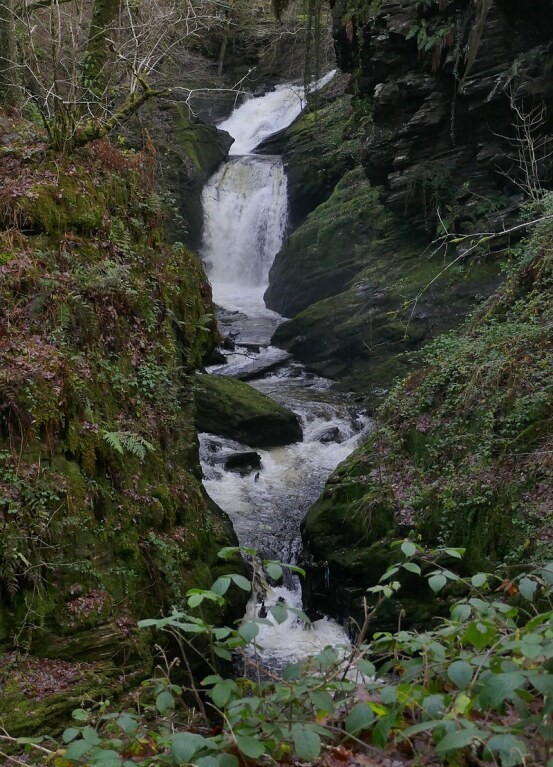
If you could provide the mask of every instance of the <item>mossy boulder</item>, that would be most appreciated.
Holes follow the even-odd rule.
[[[197,374],[195,386],[196,408],[196,425],[198,430],[231,438],[254,447],[272,447],[302,441],[302,430],[298,418],[294,413],[242,381],[218,375]]]

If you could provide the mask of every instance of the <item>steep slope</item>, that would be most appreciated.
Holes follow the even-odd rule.
[[[148,638],[137,633],[135,621],[181,603],[189,586],[209,585],[218,568],[216,550],[234,541],[229,521],[207,499],[200,485],[191,373],[214,342],[216,332],[209,287],[197,258],[180,243],[169,245],[163,236],[165,213],[155,188],[155,158],[147,152],[120,152],[105,139],[71,157],[51,155],[33,136],[33,128],[2,116],[3,135],[10,135],[11,149],[0,157],[0,172],[4,181],[0,199],[0,296],[2,315],[0,330],[0,650],[25,651],[51,660],[50,678],[60,676],[39,706],[32,690],[24,702],[15,657],[6,655],[0,671],[3,690],[0,718],[12,734],[31,734],[48,713],[62,719],[84,694],[105,694],[123,684],[119,675],[143,674],[152,661]],[[48,665],[37,664],[37,679]]]
[[[531,234],[515,256],[505,284],[458,330],[444,335],[424,350],[423,367],[395,387],[379,412],[374,436],[341,465],[330,479],[318,503],[308,512],[303,529],[306,544],[320,566],[312,569],[310,586],[313,602],[330,599],[335,613],[359,612],[359,598],[368,586],[374,585],[395,556],[389,544],[410,535],[429,546],[442,545],[468,548],[463,567],[473,572],[502,561],[515,566],[522,561],[546,561],[553,553],[553,344],[553,200],[550,194],[531,214],[545,219],[531,227]],[[422,617],[425,595],[406,592],[419,606],[408,610],[408,620]]]

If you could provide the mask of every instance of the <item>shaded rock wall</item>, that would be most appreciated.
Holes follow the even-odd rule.
[[[326,604],[334,615],[361,617],[361,600],[366,588],[376,584],[388,565],[402,558],[391,544],[408,536],[426,546],[458,546],[467,548],[464,560],[447,563],[464,574],[492,570],[501,562],[518,573],[521,563],[549,561],[553,556],[552,488],[553,392],[550,373],[553,363],[553,348],[551,344],[553,296],[552,264],[553,242],[553,201],[550,193],[540,211],[550,218],[533,228],[529,238],[517,253],[517,266],[504,284],[460,330],[444,335],[425,350],[424,367],[394,387],[378,414],[378,427],[372,437],[337,469],[303,522],[304,541],[315,563],[308,573],[307,597],[317,608]],[[420,579],[404,572],[402,589],[393,611],[378,618],[391,628],[403,608],[407,612],[402,624],[428,619],[428,599]]]
[[[285,154],[291,183],[291,200],[299,224],[275,259],[266,298],[269,306],[294,320],[279,327],[274,341],[293,352],[317,372],[341,379],[341,385],[371,395],[379,395],[412,363],[407,355],[440,331],[453,326],[497,285],[499,263],[513,238],[499,236],[477,248],[468,235],[475,232],[499,232],[511,226],[527,194],[514,141],[518,136],[509,94],[525,113],[540,103],[551,107],[553,95],[550,76],[552,8],[547,1],[521,5],[505,2],[420,4],[408,2],[344,2],[333,2],[334,32],[339,67],[350,74],[349,95],[323,94],[288,132]],[[535,129],[537,143],[551,134],[551,120],[545,112]],[[539,183],[546,186],[551,181],[551,162],[539,162]],[[447,233],[462,238],[445,247],[431,241]]]

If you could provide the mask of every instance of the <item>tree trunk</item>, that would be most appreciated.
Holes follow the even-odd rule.
[[[17,66],[13,9],[12,4],[13,0],[0,0],[0,100],[9,106],[17,106],[20,100],[20,92],[18,87]]]
[[[82,67],[82,79],[87,88],[97,97],[103,94],[109,79],[107,71],[111,52],[111,47],[108,41],[110,34],[110,28],[118,16],[120,7],[120,0],[94,0],[92,18],[85,55]]]

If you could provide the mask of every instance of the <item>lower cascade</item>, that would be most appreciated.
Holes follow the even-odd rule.
[[[303,441],[282,447],[256,450],[261,461],[248,470],[230,471],[228,458],[252,447],[206,433],[199,435],[205,488],[213,500],[230,515],[241,545],[257,549],[262,557],[293,564],[302,562],[300,521],[317,498],[329,474],[349,455],[371,428],[371,420],[344,396],[332,391],[330,381],[309,374],[303,367],[269,342],[273,332],[283,318],[265,307],[262,297],[267,285],[270,266],[285,237],[287,221],[286,178],[281,158],[251,155],[257,143],[292,120],[301,110],[303,91],[293,84],[244,103],[220,126],[232,132],[238,152],[229,158],[207,183],[203,191],[204,223],[202,254],[212,284],[220,326],[237,344],[223,365],[211,366],[210,373],[241,377],[256,376],[250,385],[294,411],[302,421]],[[327,617],[317,616],[308,631],[304,623],[289,612],[287,620],[277,627],[261,626],[258,643],[263,661],[274,666],[315,653],[328,644],[339,645],[349,642],[345,630]],[[283,583],[252,599],[245,619],[264,614],[266,609],[279,600],[294,608],[303,607],[299,578],[291,576]]]

